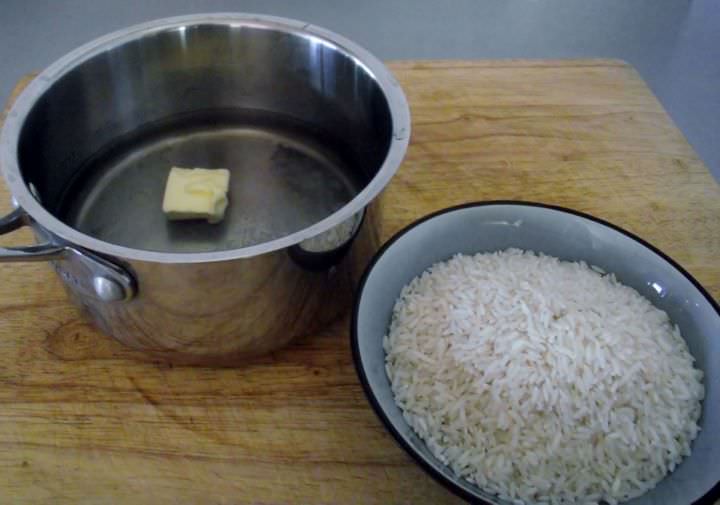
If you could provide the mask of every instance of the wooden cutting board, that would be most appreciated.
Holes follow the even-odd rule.
[[[456,503],[460,501],[421,471],[390,437],[367,404],[351,362],[347,319],[251,366],[234,369],[175,368],[138,361],[138,355],[90,328],[67,301],[59,282],[46,264],[1,264],[0,269],[0,503],[45,504],[378,504]],[[442,207],[476,200],[523,199],[568,206],[604,218],[642,236],[685,266],[717,299],[720,294],[720,189],[635,71],[621,61],[577,60],[573,61],[395,62],[390,65],[407,93],[413,116],[412,140],[405,162],[385,193],[384,239],[414,219]],[[20,233],[1,239],[4,245],[28,242],[28,234]],[[9,194],[0,188],[0,212],[9,211]]]

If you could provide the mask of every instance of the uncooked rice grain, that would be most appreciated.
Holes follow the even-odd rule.
[[[613,504],[644,494],[690,454],[692,440],[696,437],[704,390],[701,376],[678,329],[664,313],[631,288],[581,262],[568,262],[533,252],[511,249],[499,252],[457,256],[436,264],[406,285],[394,307],[392,321],[383,342],[386,353],[386,370],[396,401],[409,425],[416,431],[436,457],[457,474],[487,491],[515,503],[586,504],[605,502]]]

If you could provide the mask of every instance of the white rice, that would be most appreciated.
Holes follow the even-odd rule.
[[[586,265],[514,249],[501,252],[456,257],[434,265],[401,290],[384,343],[387,373],[397,402],[405,418],[438,459],[462,477],[489,492],[516,503],[616,503],[648,492],[690,452],[690,444],[696,436],[704,391],[701,375],[678,329],[669,318],[635,290]]]

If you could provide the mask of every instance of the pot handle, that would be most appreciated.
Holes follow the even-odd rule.
[[[66,247],[50,244],[37,245],[17,247],[0,248],[0,262],[16,262],[39,261],[55,260],[62,259],[66,252]],[[20,208],[16,208],[13,212],[6,216],[0,218],[0,235],[12,232],[22,227],[30,224],[28,215]]]
[[[84,296],[89,296],[104,302],[128,301],[133,298],[136,292],[136,284],[133,276],[124,268],[93,253],[71,246],[47,243],[29,246],[0,248],[0,262],[57,261],[62,260],[62,267],[56,266],[56,270],[67,284]],[[0,235],[12,232],[24,226],[29,226],[33,220],[19,207],[8,215],[0,218]]]

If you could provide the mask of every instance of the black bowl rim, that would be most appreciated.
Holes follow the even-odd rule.
[[[366,396],[377,416],[399,444],[419,465],[426,472],[438,482],[455,494],[471,503],[482,505],[492,505],[492,504],[465,490],[441,473],[424,459],[409,445],[395,428],[376,398],[363,369],[358,340],[357,323],[360,304],[367,279],[377,263],[391,246],[408,232],[429,220],[441,215],[468,208],[490,206],[508,205],[543,208],[577,216],[590,220],[619,232],[645,247],[667,262],[690,281],[699,292],[704,296],[720,317],[720,306],[698,281],[677,262],[653,245],[636,235],[612,223],[583,212],[561,206],[536,202],[515,200],[492,200],[471,202],[440,209],[417,219],[396,232],[374,255],[367,266],[356,289],[353,305],[350,333],[352,355],[356,371]],[[713,505],[720,497],[720,480],[710,490],[691,505]]]

